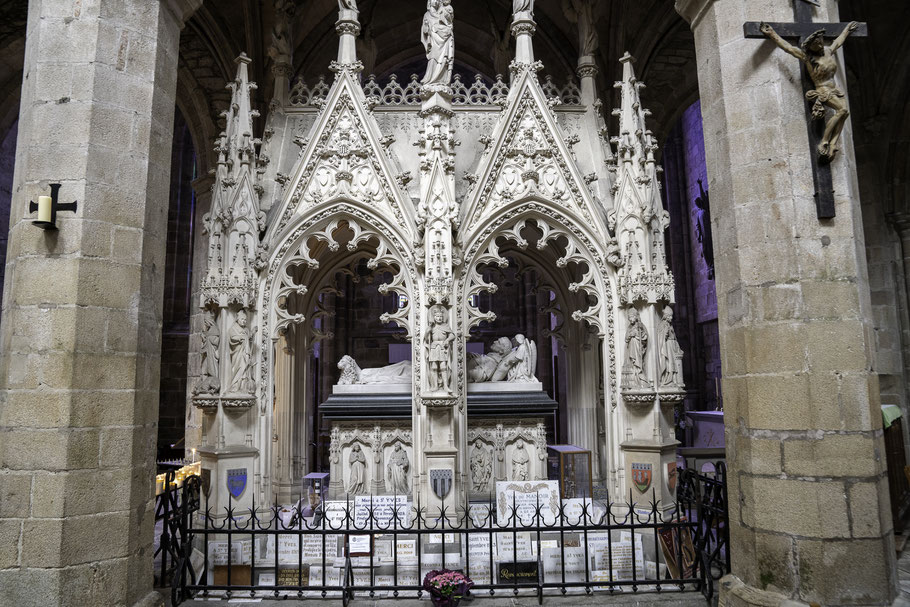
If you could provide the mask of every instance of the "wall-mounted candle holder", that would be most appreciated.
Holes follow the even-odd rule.
[[[77,202],[65,203],[58,203],[58,197],[61,184],[57,183],[50,184],[51,192],[51,196],[38,196],[38,202],[30,201],[29,206],[29,212],[33,213],[37,211],[37,217],[32,223],[41,228],[47,230],[56,230],[56,215],[58,211],[70,211],[75,212],[77,209]]]

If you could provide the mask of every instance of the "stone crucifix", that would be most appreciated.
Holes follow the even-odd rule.
[[[845,43],[847,36],[866,37],[868,33],[866,24],[854,22],[846,23],[812,23],[812,4],[804,0],[795,0],[795,23],[778,23],[748,22],[744,24],[745,38],[769,38],[789,54],[801,60],[804,66],[802,81],[804,92],[808,101],[806,109],[810,145],[816,151],[811,156],[818,219],[829,219],[835,216],[833,185],[830,164],[836,154],[839,137],[849,113],[844,93],[835,84],[834,77],[837,70],[836,51]],[[798,46],[788,43],[787,39],[799,40]],[[828,47],[824,45],[825,38],[834,40]],[[812,126],[815,119],[823,122],[817,127]],[[835,112],[828,116],[827,107]]]

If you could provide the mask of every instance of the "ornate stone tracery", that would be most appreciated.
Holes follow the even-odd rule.
[[[593,450],[592,474],[614,491],[625,490],[628,438],[663,454],[666,444],[647,442],[666,435],[667,417],[661,403],[675,402],[682,391],[675,336],[656,312],[671,309],[673,282],[666,265],[663,234],[668,219],[660,204],[654,140],[647,128],[630,62],[625,57],[619,132],[611,149],[598,102],[591,93],[596,69],[586,63],[579,68],[581,86],[539,82],[531,38],[536,28],[530,3],[522,3],[511,24],[517,47],[511,86],[478,80],[470,87],[448,76],[452,39],[445,27],[435,32],[441,47],[424,83],[360,84],[355,39],[361,30],[355,5],[340,4],[337,29],[340,40],[334,82],[309,88],[301,82],[275,96],[262,143],[251,136],[246,61],[241,61],[226,133],[217,141],[220,160],[212,207],[204,222],[210,245],[202,290],[201,372],[195,399],[205,411],[231,411],[260,402],[251,415],[208,423],[218,445],[241,445],[257,465],[265,498],[294,495],[293,475],[316,465],[308,445],[318,444],[318,399],[388,387],[410,408],[411,422],[333,422],[327,454],[333,491],[389,492],[391,451],[400,445],[393,463],[409,472],[395,476],[393,489],[410,491],[428,505],[438,504],[427,485],[429,470],[451,470],[458,501],[469,491],[491,490],[494,480],[539,480],[545,474],[546,432],[544,423],[522,427],[501,420],[492,424],[469,418],[468,390],[540,390],[547,356],[557,348],[566,370],[567,440]],[[494,329],[498,312],[476,304],[483,297],[494,302],[501,283],[518,280],[528,294],[523,316],[535,332],[512,331],[496,356],[509,357],[510,369],[478,370],[477,360],[489,367],[497,357],[474,354],[468,366],[467,342]],[[372,357],[364,341],[349,331],[352,317],[399,347],[398,363]],[[452,7],[446,0],[431,0],[427,22],[446,24]],[[382,309],[338,309],[366,290]],[[284,64],[286,31],[279,26],[275,33],[273,61]],[[651,336],[650,347],[632,348],[631,334]],[[583,160],[611,171],[581,170]],[[554,98],[573,103],[570,117]],[[310,361],[319,361],[320,376],[310,374]],[[394,398],[384,398],[383,405],[398,407]]]

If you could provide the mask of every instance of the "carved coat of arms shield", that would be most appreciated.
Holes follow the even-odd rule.
[[[453,482],[453,471],[449,469],[433,469],[429,471],[431,487],[435,495],[441,500],[445,498],[451,489]]]
[[[245,489],[247,482],[247,468],[239,468],[237,469],[229,469],[227,472],[227,487],[229,492],[234,499],[239,499]]]
[[[677,461],[667,463],[667,481],[670,492],[675,492],[677,484],[677,478],[678,474],[677,467]]]
[[[631,463],[632,480],[639,492],[644,493],[648,490],[651,485],[652,477],[652,465],[643,463]]]

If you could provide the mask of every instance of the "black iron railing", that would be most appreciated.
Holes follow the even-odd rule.
[[[511,498],[444,506],[432,513],[418,504],[405,504],[389,495],[291,508],[253,506],[248,508],[199,509],[199,478],[186,479],[178,519],[181,528],[170,540],[177,545],[178,561],[172,584],[173,605],[193,597],[251,597],[340,598],[345,606],[355,595],[422,596],[424,575],[428,570],[457,569],[474,580],[473,595],[534,594],[541,603],[545,594],[700,591],[710,601],[714,592],[714,581],[729,570],[727,543],[725,470],[720,464],[714,477],[681,470],[677,501],[670,504],[574,500],[549,499],[547,503],[520,504],[513,493]]]

